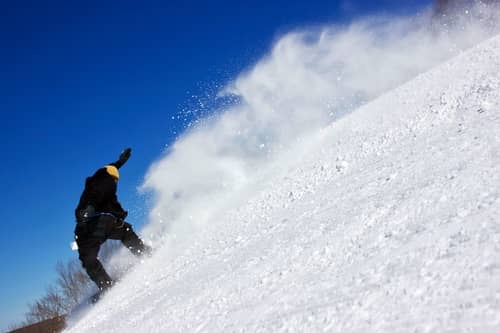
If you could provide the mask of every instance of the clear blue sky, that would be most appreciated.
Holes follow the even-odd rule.
[[[1,155],[0,173],[2,181],[0,219],[2,230],[0,234],[0,330],[22,319],[28,303],[43,295],[45,288],[55,280],[55,263],[77,256],[69,248],[74,226],[73,211],[80,195],[85,177],[106,163],[116,159],[122,148],[129,146],[133,148],[133,156],[123,170],[118,194],[124,207],[130,210],[130,222],[139,227],[147,213],[144,200],[136,190],[149,166],[182,129],[183,121],[172,118],[196,103],[194,95],[203,97],[259,59],[281,34],[298,27],[335,22],[347,22],[358,16],[376,12],[413,13],[431,0],[331,1],[254,0],[250,1],[126,1],[21,1],[0,2],[0,139]]]

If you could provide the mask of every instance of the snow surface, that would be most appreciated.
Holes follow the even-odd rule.
[[[180,250],[164,246],[150,259],[138,265],[99,303],[80,320],[72,323],[66,332],[439,332],[455,331],[500,332],[500,37],[495,37],[350,113],[312,136],[271,168],[251,190],[252,195],[229,210],[218,214]]]

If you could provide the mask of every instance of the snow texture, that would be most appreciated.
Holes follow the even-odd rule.
[[[372,101],[311,135],[286,156],[272,164],[229,209],[210,215],[211,221],[175,250],[167,244],[157,250],[153,257],[139,264],[79,321],[72,322],[66,332],[411,332],[446,332],[451,331],[500,332],[500,37],[495,37]]]

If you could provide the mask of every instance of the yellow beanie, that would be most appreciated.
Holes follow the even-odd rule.
[[[117,168],[115,166],[111,165],[106,165],[108,166],[105,166],[107,173],[117,180],[119,179],[119,172]]]

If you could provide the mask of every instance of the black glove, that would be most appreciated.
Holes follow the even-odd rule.
[[[124,211],[118,214],[117,213],[117,217],[114,223],[114,227],[117,228],[122,228],[125,224],[125,220],[128,214],[128,212],[126,211]]]
[[[119,161],[122,165],[130,158],[131,154],[131,148],[126,148],[126,149],[122,151],[119,157]]]
[[[117,215],[118,219],[123,220],[125,220],[128,215],[128,212],[126,211],[124,211],[118,214]]]

